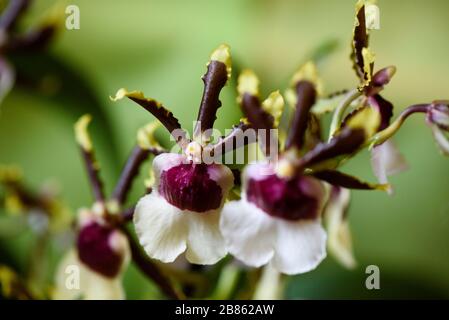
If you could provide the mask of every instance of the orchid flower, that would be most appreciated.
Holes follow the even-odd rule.
[[[90,210],[86,209],[80,210],[78,222],[78,230],[76,242],[76,248],[69,251],[62,260],[56,272],[56,281],[57,287],[54,293],[53,299],[65,299],[108,300],[124,299],[125,295],[122,285],[122,276],[128,265],[130,260],[130,250],[128,241],[126,237],[120,229],[116,228],[103,218],[102,207],[98,206]],[[75,266],[77,279],[70,279],[69,274],[74,271]]]
[[[377,132],[381,131],[388,126],[393,115],[393,104],[381,96],[380,93],[391,80],[397,69],[393,66],[385,67],[373,74],[375,55],[369,47],[369,34],[371,22],[377,18],[372,16],[378,13],[376,10],[368,10],[377,1],[369,0],[361,0],[356,3],[351,57],[354,69],[360,81],[360,87],[347,94],[346,98],[340,105],[335,112],[331,129],[331,134],[335,133],[339,126],[345,123],[343,118],[345,110],[349,107],[351,102],[361,96],[360,101],[356,105],[356,109],[345,117],[350,117],[355,113],[364,108],[373,108],[379,112],[381,119]],[[396,148],[391,139],[384,144],[376,147],[371,150],[371,159],[373,171],[380,183],[384,184],[388,183],[388,176],[401,172],[407,169],[407,164],[404,158]],[[393,189],[390,187],[389,192],[391,193]]]
[[[226,166],[214,160],[220,153],[226,141],[234,137],[234,133],[245,126],[242,122],[234,132],[215,144],[210,143],[210,137],[217,111],[221,104],[219,97],[220,92],[231,76],[231,58],[228,46],[222,45],[211,54],[206,73],[203,78],[204,90],[193,139],[189,139],[176,118],[158,102],[152,99],[145,98],[142,92],[120,89],[113,100],[117,100],[127,97],[140,105],[155,116],[167,129],[181,148],[181,153],[163,153],[153,159],[153,168],[155,181],[152,192],[140,199],[135,209],[134,220],[135,227],[139,240],[149,257],[168,263],[173,261],[184,252],[187,260],[192,263],[205,265],[214,264],[228,253],[219,228],[219,218],[226,198],[233,185],[234,178],[231,170]]]
[[[362,146],[368,138],[372,136],[380,121],[379,113],[372,109],[366,109],[350,120],[328,143],[322,142],[311,144],[306,141],[312,133],[315,140],[319,139],[313,125],[313,118],[310,111],[316,100],[318,79],[314,65],[308,62],[294,76],[292,80],[293,99],[295,103],[295,109],[285,141],[281,141],[281,149],[278,161],[270,161],[273,145],[265,145],[273,139],[258,140],[268,159],[248,164],[242,175],[242,189],[241,200],[228,202],[224,207],[220,225],[230,253],[249,266],[258,267],[269,264],[279,272],[286,274],[295,274],[307,272],[315,268],[326,256],[326,233],[321,224],[322,212],[327,200],[325,184],[346,188],[387,190],[387,185],[372,185],[335,170],[342,161]],[[281,111],[265,108],[259,99],[258,79],[253,72],[244,71],[239,78],[239,100],[251,126],[258,131],[276,128]],[[306,149],[310,144],[312,149]]]
[[[85,162],[95,201],[91,209],[84,208],[79,210],[77,222],[76,239],[74,248],[68,252],[61,262],[56,273],[56,288],[53,294],[54,299],[121,299],[125,298],[122,283],[122,277],[129,264],[131,257],[144,273],[152,278],[169,297],[177,298],[177,294],[151,261],[145,261],[129,233],[123,225],[129,218],[128,210],[123,208],[133,180],[137,175],[140,164],[147,159],[150,154],[158,154],[164,151],[154,138],[153,134],[158,124],[151,123],[138,131],[137,144],[131,153],[110,199],[105,198],[102,182],[99,175],[99,166],[95,158],[92,142],[88,133],[87,128],[91,120],[90,115],[83,115],[75,125],[76,138]],[[70,272],[75,272],[77,278],[70,277]]]

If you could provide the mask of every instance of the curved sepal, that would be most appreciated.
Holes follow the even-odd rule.
[[[122,99],[126,97],[135,102],[149,112],[159,120],[164,126],[175,138],[178,143],[185,138],[185,132],[181,128],[181,126],[177,118],[167,109],[159,102],[155,100],[150,98],[146,98],[142,91],[129,91],[123,88],[118,90],[115,96],[110,99],[115,102]]]
[[[228,45],[220,45],[211,55],[210,60],[207,66],[207,72],[202,78],[204,85],[203,94],[197,119],[197,124],[194,130],[195,137],[199,136],[204,132],[212,128],[215,121],[217,111],[221,106],[221,101],[219,100],[219,96],[222,89],[226,84],[231,75],[231,58]],[[207,140],[209,137],[205,137]]]
[[[361,180],[356,177],[334,170],[321,170],[312,172],[311,175],[334,186],[348,189],[365,190],[376,190],[387,191],[391,188],[389,184],[374,184],[367,182]]]

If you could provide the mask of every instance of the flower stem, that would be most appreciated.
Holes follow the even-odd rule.
[[[409,116],[415,113],[427,113],[429,105],[427,104],[419,104],[417,105],[413,105],[405,109],[396,119],[396,120],[383,130],[379,132],[370,139],[366,144],[370,146],[370,148],[379,145],[383,143],[390,138],[400,129],[402,125]]]
[[[253,299],[256,300],[277,300],[282,298],[283,286],[282,277],[281,279],[281,274],[270,265],[266,265],[263,269],[261,278],[260,278],[255,291]]]
[[[92,189],[95,201],[102,203],[106,202],[103,189],[103,183],[100,177],[100,171],[99,166],[96,161],[94,154],[92,150],[87,150],[81,146],[81,151],[88,174],[89,179]]]
[[[212,295],[210,299],[219,300],[229,299],[234,290],[236,285],[239,278],[240,272],[237,266],[231,263],[225,266],[222,270],[215,289]]]
[[[124,166],[118,182],[113,192],[112,198],[116,200],[119,204],[123,204],[126,200],[126,198],[131,188],[132,183],[136,176],[139,174],[139,170],[143,162],[147,160],[150,154],[158,155],[166,151],[160,150],[155,148],[145,149],[137,145],[133,149]]]

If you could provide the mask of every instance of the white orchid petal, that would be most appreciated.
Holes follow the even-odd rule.
[[[222,202],[223,204],[226,197],[226,196],[231,189],[234,183],[234,176],[232,172],[227,166],[220,164],[211,164],[213,165],[209,165],[207,170],[209,177],[213,180],[219,185],[222,190],[223,198]]]
[[[175,153],[162,153],[154,158],[153,161],[152,165],[156,181],[156,185],[158,184],[160,176],[162,172],[162,171],[166,171],[173,167],[183,163],[187,159],[183,155]]]
[[[125,298],[124,291],[122,285],[121,276],[111,278],[107,278],[91,270],[81,262],[79,260],[76,250],[72,249],[63,258],[56,271],[56,287],[53,295],[53,299],[60,300],[87,299],[85,300],[120,300]]]
[[[131,260],[131,252],[129,244],[128,239],[125,234],[121,231],[117,230],[115,230],[111,235],[108,240],[109,244],[114,251],[118,254],[122,256],[123,256],[122,268],[121,269],[123,272],[127,268]]]
[[[392,141],[389,140],[384,143],[380,145],[373,148],[371,152],[371,162],[374,173],[378,180],[382,184],[388,184],[388,176],[396,174],[401,172],[407,170],[408,166],[406,161],[402,154],[398,150]]]
[[[281,272],[290,275],[308,272],[316,268],[326,256],[326,234],[319,219],[313,220],[301,220],[293,222],[279,219],[276,220],[277,224],[275,255],[272,262],[274,267]]]
[[[85,272],[81,274],[87,282],[82,282],[86,288],[84,298],[86,300],[121,300],[125,299],[125,295],[124,290],[122,285],[122,281],[121,277],[111,278],[112,279],[106,278],[96,272],[92,272],[85,268]]]
[[[352,243],[352,239],[347,219],[344,217],[350,201],[350,190],[343,188],[339,188],[338,192],[332,192],[329,200],[323,214],[328,233],[328,248],[331,255],[335,257],[335,259],[345,267],[351,269],[357,265],[353,254]]]
[[[214,264],[224,257],[227,253],[227,252],[224,240],[219,229],[219,225],[220,213],[218,209],[214,212],[198,213],[191,212],[186,213],[188,220],[188,227],[189,227],[187,244],[186,259],[190,262],[196,264],[201,264],[205,265]]]
[[[81,264],[74,249],[72,249],[63,257],[57,268],[56,273],[55,282],[56,286],[53,295],[53,299],[60,300],[68,300],[77,299],[81,297],[83,293],[81,289],[81,286],[76,283],[77,279],[75,274],[74,276],[73,283],[69,277],[71,270],[78,273],[80,275]],[[80,276],[78,279],[81,280]]]
[[[220,229],[225,239],[229,252],[244,263],[250,266],[259,267],[269,262],[274,254],[274,245],[276,234],[276,224],[274,219],[258,208],[244,199],[237,201],[233,201],[226,204],[223,209],[220,222]]]
[[[444,132],[438,126],[434,125],[432,127],[432,132],[435,140],[440,150],[444,155],[449,156],[449,141]]]
[[[152,193],[141,198],[136,207],[134,215],[134,219],[135,229],[139,239],[140,243],[144,248],[147,254],[152,258],[160,260],[165,263],[172,262],[182,253],[186,250],[186,244],[188,233],[188,222],[186,218],[187,213],[170,204],[161,196],[155,190]]]
[[[268,162],[264,162],[258,161],[260,162],[255,162],[250,164],[246,166],[242,176],[243,176],[243,181],[244,183],[250,179],[257,180],[262,180],[266,178],[268,176],[275,174],[275,167],[271,164]]]

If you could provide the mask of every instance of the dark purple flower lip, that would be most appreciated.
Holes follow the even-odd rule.
[[[210,176],[208,172],[208,168],[214,165],[209,165],[202,163],[182,163],[162,172],[160,178],[158,191],[168,202],[182,210],[187,210],[197,212],[205,212],[211,210],[217,209],[221,206],[223,197],[222,188]]]
[[[297,176],[292,179],[288,180],[278,177],[275,173],[260,179],[249,178],[247,183],[246,194],[247,201],[252,203],[271,216],[291,221],[316,219],[319,215],[322,203],[323,193],[321,184],[313,178],[304,176]]]
[[[125,259],[124,255],[116,251],[111,245],[111,238],[117,230],[109,226],[93,221],[83,226],[82,226],[78,234],[77,242],[78,256],[81,262],[82,262],[91,269],[108,278],[114,278],[119,274],[124,260]]]

